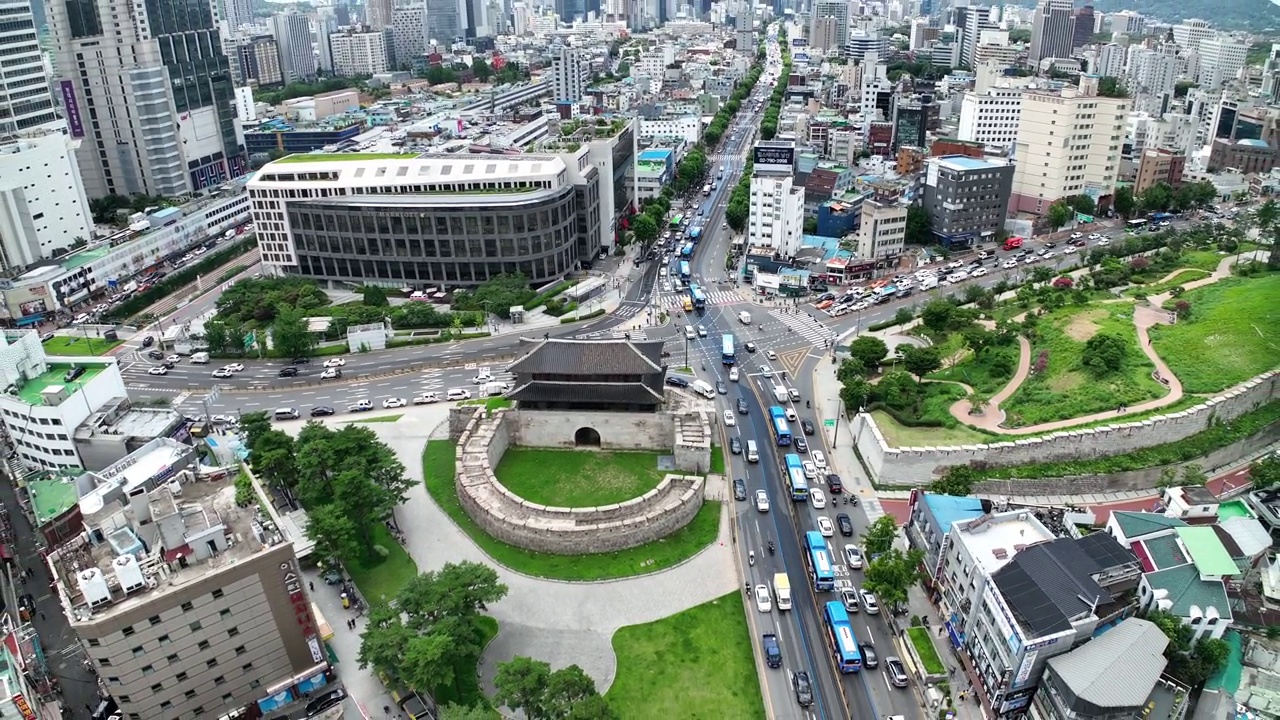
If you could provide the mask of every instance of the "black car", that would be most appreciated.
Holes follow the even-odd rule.
[[[675,387],[687,388],[689,385],[688,381],[682,378],[674,376],[668,376],[665,381],[667,385]]]
[[[757,351],[757,347],[754,342],[747,342],[744,346],[746,350],[750,353],[754,353]]]
[[[309,718],[319,714],[342,703],[346,699],[347,695],[346,690],[339,688],[328,692],[310,701],[306,706],[304,716]]]
[[[150,358],[154,360],[163,360],[165,356],[164,352],[158,349],[153,349],[148,352],[147,355]]]
[[[334,415],[336,411],[333,407],[325,406],[316,406],[311,409],[310,416],[313,417],[329,416]]]
[[[305,364],[309,364],[312,360],[308,357],[295,357],[291,362],[295,365]]]
[[[869,669],[873,669],[877,667],[879,663],[878,656],[873,645],[869,643],[860,643],[860,649],[863,660],[863,666]]]
[[[727,394],[727,386],[724,381],[719,381],[719,379],[716,383],[716,389],[718,394],[725,395]]]
[[[812,684],[808,673],[804,671],[796,672],[792,677],[792,682],[797,702],[802,707],[808,707],[812,705],[814,701]]]
[[[1043,247],[1047,249],[1052,249],[1056,247],[1056,243],[1052,242],[1044,242]]]
[[[736,404],[737,412],[742,415],[747,415],[749,411],[748,405],[744,398],[737,398]]]
[[[147,348],[154,344],[155,341],[153,336],[147,334],[142,340],[142,347]]]
[[[839,494],[843,492],[843,488],[841,478],[836,474],[828,474],[825,479],[829,490],[832,494]]]
[[[737,455],[742,454],[743,450],[742,443],[739,437],[735,436],[730,438],[730,449],[732,454]]]
[[[746,485],[744,480],[740,478],[733,480],[734,495],[735,499],[741,501],[745,501],[748,497]]]
[[[815,435],[815,428],[812,422],[808,419],[804,419],[801,423],[802,430],[805,435]]]
[[[160,364],[167,369],[173,369],[177,366],[173,361],[166,360]]]
[[[845,513],[839,513],[836,517],[836,522],[842,536],[851,537],[854,533],[854,529],[849,515]]]
[[[69,383],[74,381],[84,374],[85,368],[81,366],[75,366],[64,373],[63,381]]]
[[[807,453],[808,451],[807,441],[801,436],[796,436],[793,440],[793,448],[799,453]]]
[[[278,372],[278,377],[296,377],[299,373],[298,368],[294,367],[285,367]]]

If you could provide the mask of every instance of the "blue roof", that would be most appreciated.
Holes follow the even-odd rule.
[[[1238,145],[1242,145],[1252,147],[1267,147],[1267,142],[1257,139],[1243,139],[1238,141]]]
[[[152,217],[162,219],[181,213],[181,209],[173,206],[152,213]]]
[[[991,162],[978,158],[974,158],[962,155],[950,155],[938,158],[940,165],[953,169],[964,170],[976,170],[989,168],[995,166]]]
[[[647,161],[664,161],[672,154],[672,149],[653,149],[645,150],[640,153],[640,160]]]
[[[926,505],[937,521],[942,533],[948,533],[954,522],[977,518],[983,514],[982,502],[979,498],[943,495],[932,493],[924,493],[924,500]]]

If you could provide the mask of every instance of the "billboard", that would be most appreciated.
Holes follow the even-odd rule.
[[[753,165],[783,165],[794,168],[795,158],[795,147],[790,145],[756,145],[753,149]]]

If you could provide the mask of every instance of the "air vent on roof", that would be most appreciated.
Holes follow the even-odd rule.
[[[1015,543],[1014,548],[1015,553],[1020,552],[1026,548],[1028,546],[1025,544],[1016,544]]]
[[[995,558],[1002,560],[1007,558],[1008,556],[1006,549],[1002,548],[994,548],[992,551]]]

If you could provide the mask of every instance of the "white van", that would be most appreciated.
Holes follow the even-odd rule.
[[[930,275],[922,277],[919,290],[924,291],[936,288],[938,285],[938,280],[936,276]]]
[[[697,393],[708,399],[715,399],[715,390],[710,384],[702,380],[694,380],[690,386]]]
[[[696,339],[697,335],[694,326],[688,325],[685,329],[685,335],[686,339],[691,340]]]
[[[510,391],[512,387],[508,382],[487,382],[481,386],[479,394],[482,397],[502,395]]]
[[[279,408],[274,410],[274,420],[287,420],[298,419],[300,415],[297,409],[286,407],[284,408]]]
[[[738,318],[741,323],[745,325],[750,325],[752,319],[750,313],[746,311],[740,311]]]
[[[747,440],[747,450],[746,455],[748,462],[755,463],[759,462],[758,448],[755,440]]]
[[[193,364],[208,364],[210,361],[210,355],[206,352],[197,352],[192,355],[190,361]]]

